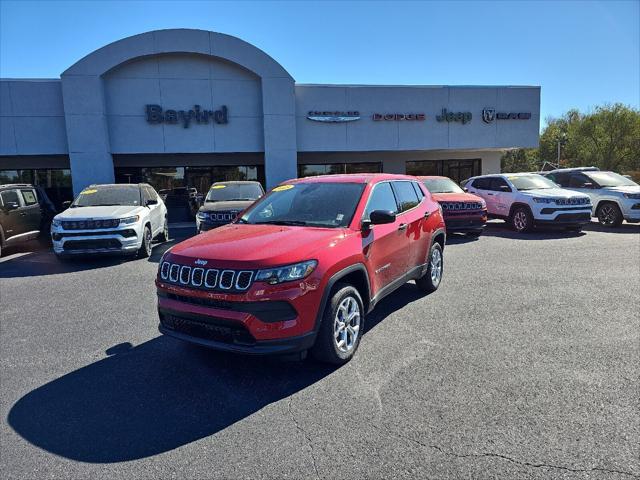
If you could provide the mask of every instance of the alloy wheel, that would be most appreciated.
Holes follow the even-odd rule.
[[[442,276],[442,254],[439,248],[435,248],[432,252],[430,262],[430,271],[432,284],[436,287],[438,286],[441,280]]]
[[[612,205],[603,205],[600,209],[599,213],[598,218],[601,224],[606,225],[611,225],[615,222],[616,218],[616,213],[617,213]]]
[[[515,213],[515,214],[513,218],[513,223],[517,231],[522,231],[526,229],[527,227],[527,217],[525,212],[521,210],[520,210]]]
[[[342,300],[336,312],[334,320],[334,338],[335,344],[339,351],[346,353],[352,351],[358,338],[361,322],[361,316],[360,307],[357,300],[353,296],[348,296]]]

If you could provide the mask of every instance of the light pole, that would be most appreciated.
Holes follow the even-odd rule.
[[[560,165],[561,149],[561,145],[565,145],[567,141],[567,137],[566,133],[563,132],[559,134],[557,141],[557,160],[558,168]]]

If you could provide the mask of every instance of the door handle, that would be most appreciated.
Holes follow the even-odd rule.
[[[406,229],[408,225],[406,223],[402,223],[398,226],[398,230],[404,230]]]
[[[26,212],[22,212],[21,211],[20,216],[25,216],[28,214]]]
[[[495,195],[492,193],[487,193],[487,195],[491,196]]]

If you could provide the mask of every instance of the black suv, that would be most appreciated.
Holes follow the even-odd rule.
[[[49,216],[41,208],[41,199],[36,187],[28,184],[10,184],[8,185],[0,185],[0,256],[2,252],[2,248],[6,246],[12,246],[38,237],[45,226],[44,218]]]

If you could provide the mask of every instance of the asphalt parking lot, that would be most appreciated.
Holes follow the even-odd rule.
[[[188,345],[158,334],[153,281],[163,246],[157,246],[150,261],[106,259],[60,264],[48,250],[8,252],[0,261],[1,344],[1,469],[3,478],[349,478],[553,478],[600,479],[640,477],[640,227],[626,224],[611,232],[594,223],[581,234],[548,231],[519,236],[493,221],[479,240],[452,239],[445,250],[445,276],[440,290],[424,298],[410,283],[381,303],[368,319],[367,330],[355,359],[341,369],[330,368],[313,362],[291,363],[226,355]]]

